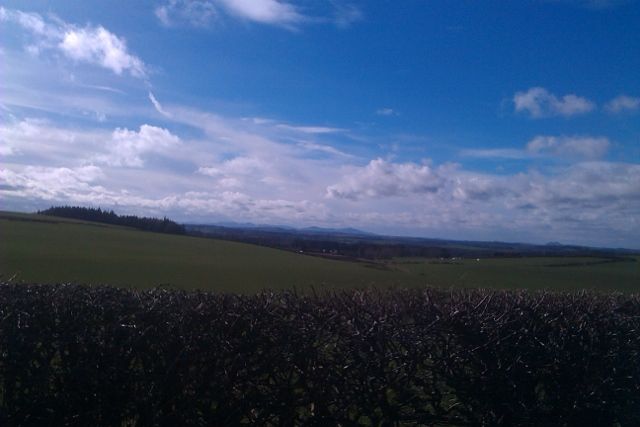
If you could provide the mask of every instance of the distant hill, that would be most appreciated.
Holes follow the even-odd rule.
[[[300,229],[299,231],[304,232],[310,233],[329,234],[352,235],[353,236],[376,236],[376,234],[368,232],[363,231],[355,228],[325,228],[312,226]]]
[[[398,257],[419,257],[442,258],[462,257],[479,258],[562,256],[619,256],[632,255],[638,251],[622,249],[596,248],[572,245],[565,245],[555,242],[544,244],[510,243],[511,242],[464,241],[415,237],[387,236],[370,233],[353,228],[329,228],[315,227],[297,228],[281,226],[229,223],[228,225],[184,224],[188,234],[256,244],[270,247],[331,257],[343,257],[363,259],[386,259]]]
[[[227,222],[221,222],[210,224],[184,224],[189,229],[198,229],[203,230],[208,228],[213,229],[226,228],[224,229],[247,230],[291,233],[308,234],[350,235],[357,236],[375,236],[376,234],[350,227],[344,228],[326,228],[314,226],[299,228],[283,225],[258,224],[250,223],[242,223],[229,221]]]

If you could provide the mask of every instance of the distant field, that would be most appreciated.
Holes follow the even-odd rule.
[[[607,290],[640,291],[640,262],[613,262],[587,265],[605,259],[589,258],[527,258],[464,260],[449,265],[426,259],[399,259],[381,263],[377,268],[369,264],[325,259],[247,244],[193,237],[159,234],[99,224],[26,214],[5,213],[0,213],[0,273],[4,279],[15,276],[14,280],[45,283],[72,282],[126,286],[143,288],[165,284],[180,288],[250,293],[265,288],[273,289],[318,287],[347,288],[370,286],[423,286],[576,289],[586,288]]]
[[[442,286],[449,284],[459,287],[497,287],[511,289],[517,288],[577,290],[581,289],[614,290],[629,292],[640,292],[640,257],[633,257],[623,261],[615,261],[604,258],[552,257],[532,257],[530,258],[509,258],[465,259],[449,262],[427,259],[397,259],[388,263],[389,266],[410,275],[421,277],[424,282]]]

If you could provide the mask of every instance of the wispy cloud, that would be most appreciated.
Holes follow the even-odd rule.
[[[308,19],[305,15],[300,12],[297,7],[287,2],[279,0],[171,0],[155,8],[154,13],[163,26],[172,26],[178,24],[185,24],[197,27],[206,27],[219,16],[221,11],[233,17],[259,23],[290,28]]]
[[[640,97],[633,97],[626,95],[619,95],[611,100],[605,104],[605,110],[609,112],[614,114],[618,113],[635,111],[640,110]]]
[[[328,134],[333,133],[344,132],[345,130],[340,128],[321,126],[297,126],[285,124],[276,124],[275,126],[280,129],[303,133],[308,134]]]
[[[513,149],[501,148],[499,149],[469,149],[461,150],[460,154],[466,157],[470,157],[490,159],[522,159],[529,158],[530,154],[523,150],[517,149]]]
[[[364,16],[360,8],[352,4],[348,4],[343,2],[333,2],[334,11],[334,15],[333,20],[336,25],[341,28],[346,28],[350,26],[354,23],[362,20]]]
[[[317,15],[306,12],[292,2],[284,0],[169,0],[154,9],[154,14],[163,26],[169,27],[179,25],[187,25],[197,27],[207,27],[217,20],[223,14],[233,18],[261,24],[275,26],[293,30],[298,29],[301,24],[321,23],[332,23],[338,27],[345,28],[362,19],[363,15],[359,7],[349,3],[339,2],[330,2],[328,9],[324,6],[323,14]]]
[[[159,101],[156,98],[153,93],[149,91],[148,94],[149,99],[156,110],[157,111],[162,115],[170,119],[171,115],[171,114],[165,110],[163,108]]]
[[[553,94],[546,89],[541,87],[534,87],[524,91],[514,93],[513,100],[516,112],[528,113],[533,118],[540,118],[558,116],[569,117],[587,113],[594,110],[596,106],[592,101],[574,94],[569,94],[559,97]]]
[[[562,157],[590,159],[598,159],[604,156],[608,150],[611,144],[608,138],[604,137],[572,136],[537,136],[530,141],[527,145],[527,151],[534,154],[558,156]]]
[[[550,157],[556,157],[573,161],[586,159],[591,160],[602,158],[607,152],[612,143],[606,137],[580,136],[551,136],[539,135],[530,140],[524,149],[498,148],[496,149],[469,149],[461,150],[460,154],[465,157],[470,157],[488,159],[538,159]]]
[[[347,157],[353,157],[353,156],[345,152],[328,145],[315,143],[306,141],[298,142],[298,145],[306,150],[323,152],[334,156]]]
[[[141,59],[129,52],[125,39],[114,34],[101,26],[89,26],[81,27],[66,23],[58,18],[46,20],[38,14],[6,9],[0,6],[0,21],[10,22],[19,25],[30,33],[34,42],[26,48],[35,55],[47,51],[52,51],[59,53],[72,60],[99,66],[110,70],[119,76],[126,71],[134,77],[143,78],[147,77],[147,67]]]
[[[167,27],[178,25],[187,25],[197,27],[208,27],[218,16],[218,11],[213,1],[207,0],[171,0],[166,3],[155,8],[154,12],[161,24]]]
[[[375,114],[381,116],[395,116],[400,114],[392,108],[381,108],[377,110],[376,110]]]

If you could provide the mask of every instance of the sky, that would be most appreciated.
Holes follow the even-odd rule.
[[[298,0],[20,1],[0,1],[0,209],[30,211],[54,205],[100,206],[121,213],[162,216],[189,223],[244,222],[295,226],[354,227],[376,233],[467,240],[490,240],[640,248],[640,2],[631,0],[412,1]]]

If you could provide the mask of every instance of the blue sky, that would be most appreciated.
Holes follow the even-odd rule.
[[[2,209],[31,210],[55,204],[76,204],[108,207],[124,213],[163,215],[190,222],[232,221],[303,226],[356,227],[374,232],[447,238],[569,243],[640,248],[640,3],[632,0],[430,1],[165,0],[154,2],[3,1],[0,11],[0,195]]]

